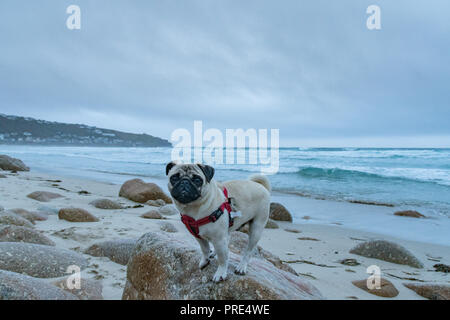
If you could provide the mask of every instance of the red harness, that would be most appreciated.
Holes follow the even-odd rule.
[[[199,227],[211,222],[213,223],[217,221],[224,212],[225,208],[227,210],[229,217],[229,227],[233,226],[233,219],[231,218],[231,214],[232,208],[231,210],[230,200],[228,197],[228,192],[225,187],[223,190],[226,200],[221,206],[210,215],[198,220],[196,220],[189,216],[181,214],[181,220],[191,234],[197,238],[202,239],[199,233]]]

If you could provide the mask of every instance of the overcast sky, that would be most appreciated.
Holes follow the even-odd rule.
[[[307,1],[295,0],[166,0],[118,1],[104,0],[88,1],[0,0],[0,112],[62,122],[80,123],[137,133],[147,133],[168,139],[175,128],[193,129],[193,120],[203,120],[205,128],[279,128],[281,146],[395,146],[399,147],[450,146],[450,1],[374,0]],[[381,30],[371,31],[366,28],[366,9],[371,3],[381,7]],[[81,7],[81,30],[68,30],[66,26],[66,9],[71,3]]]

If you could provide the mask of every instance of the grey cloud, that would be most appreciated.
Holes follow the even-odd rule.
[[[45,1],[3,0],[0,5],[0,80],[1,112],[69,122],[79,122],[133,132],[146,132],[168,138],[172,130],[178,127],[191,128],[193,120],[203,120],[206,127],[229,128],[280,128],[281,138],[293,145],[306,140],[320,139],[321,143],[338,139],[345,145],[360,136],[388,141],[394,137],[438,136],[450,141],[450,94],[450,65],[447,60],[450,53],[450,22],[447,16],[450,6],[447,1],[349,1],[213,1],[200,0],[194,1]],[[65,8],[72,3],[80,5],[82,12],[82,30],[70,31],[65,28]],[[382,31],[368,31],[365,27],[366,7],[375,3],[382,7]]]

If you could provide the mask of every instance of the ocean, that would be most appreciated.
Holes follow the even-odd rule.
[[[294,194],[303,197],[336,201],[364,203],[380,206],[394,206],[399,209],[413,209],[431,217],[450,217],[450,149],[424,148],[420,149],[370,148],[280,148],[279,153],[279,173],[269,176],[275,192]],[[76,147],[22,146],[10,146],[2,145],[0,149],[0,154],[5,154],[22,159],[33,170],[115,183],[119,184],[133,177],[140,177],[144,179],[165,179],[165,166],[171,159],[171,148],[110,148]],[[260,172],[260,166],[237,164],[216,165],[216,180],[245,179],[250,174]]]

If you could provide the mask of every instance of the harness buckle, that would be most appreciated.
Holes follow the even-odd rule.
[[[218,220],[223,213],[220,209],[218,209],[214,211],[209,217],[210,217],[210,221],[214,223],[215,222]]]

